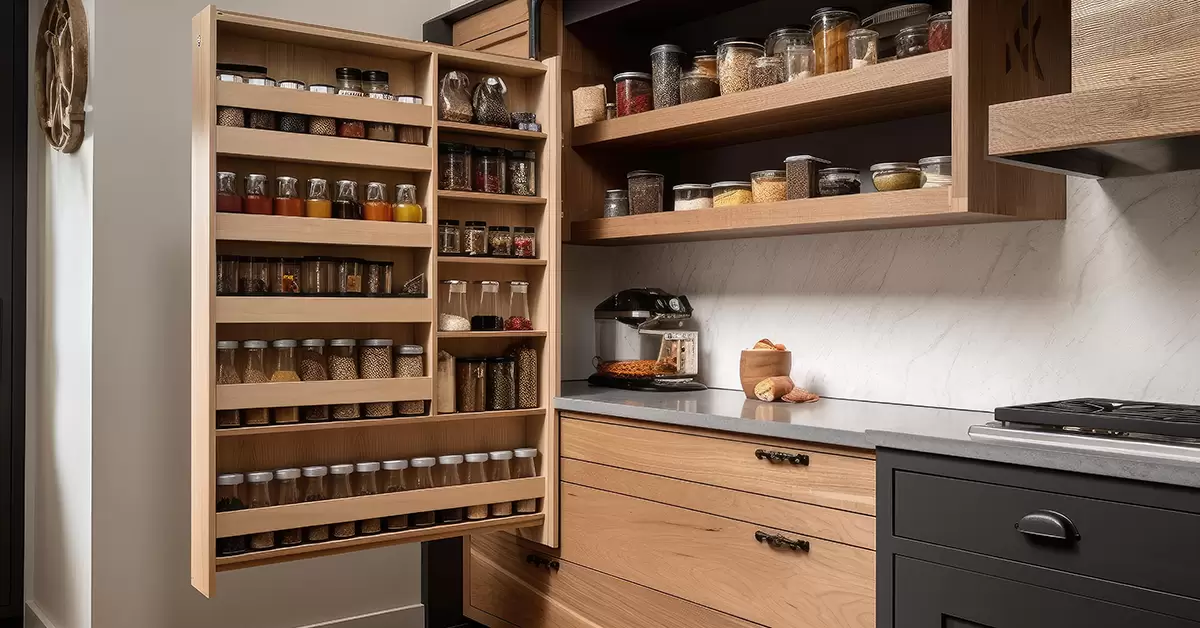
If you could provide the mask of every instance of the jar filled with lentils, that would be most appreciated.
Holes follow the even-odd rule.
[[[303,114],[289,113],[282,113],[279,117],[279,130],[292,133],[306,133],[308,129],[308,116]],[[307,91],[307,86],[304,82],[297,80],[290,79],[280,81],[278,86],[283,89],[287,89],[303,91]]]
[[[462,245],[463,251],[466,255],[471,256],[479,257],[488,255],[487,236],[487,224],[483,221],[466,221],[462,231]]]
[[[219,106],[217,109],[217,123],[219,126],[234,127],[245,127],[246,120],[245,111],[242,107],[233,107]],[[236,83],[245,83],[244,77],[239,74],[231,72],[217,72],[217,81]]]
[[[242,383],[236,364],[236,357],[239,346],[239,341],[224,340],[216,342],[217,385],[234,384]],[[216,411],[216,426],[220,428],[241,427],[241,414],[238,409]]]
[[[310,116],[308,119],[308,133],[314,135],[333,136],[337,135],[337,121],[334,117],[318,116]],[[332,95],[337,93],[337,89],[335,86],[326,84],[314,84],[309,86],[308,91],[315,93],[330,94]]]
[[[251,110],[249,114],[249,128],[267,130],[276,130],[277,126],[277,117],[274,111]],[[263,76],[264,77],[252,77],[247,82],[252,85],[268,87],[277,87],[276,81],[272,78]]]
[[[389,339],[369,339],[361,341],[359,351],[359,379],[379,379],[392,378],[392,349],[393,341]],[[367,418],[384,418],[393,416],[393,404],[389,402],[373,402],[362,404],[363,415]]]
[[[516,389],[515,360],[510,357],[493,357],[487,359],[487,410],[511,410],[516,408]]]
[[[511,150],[507,165],[507,183],[508,193],[524,196],[535,196],[537,188],[536,183],[536,152],[531,150]]]
[[[629,214],[636,215],[661,212],[663,208],[663,191],[664,179],[663,175],[643,170],[628,172],[627,176],[629,203]]]
[[[490,467],[489,478],[493,481],[504,481],[512,479],[512,466],[513,452],[509,449],[489,452]],[[511,516],[513,510],[513,502],[509,501],[490,504],[490,516],[495,517]]]
[[[401,345],[395,348],[393,370],[395,378],[413,378],[424,377],[424,351],[421,345]],[[419,416],[425,414],[425,402],[421,399],[396,402],[396,415],[401,416]]]
[[[762,44],[745,38],[735,37],[721,40],[717,42],[717,57],[719,86],[721,95],[746,91],[751,88],[751,69],[755,60],[764,55],[764,48]]]
[[[455,191],[471,191],[471,147],[465,144],[448,142],[439,142],[438,146],[439,154],[439,189]]]
[[[478,192],[496,194],[506,194],[506,175],[508,150],[500,148],[475,146],[472,151],[473,174],[474,178],[473,191]]]
[[[538,382],[538,357],[536,349],[530,346],[520,346],[514,352],[516,387],[516,407],[522,409],[531,409],[539,406]]]
[[[303,339],[301,343],[301,352],[298,371],[302,381],[327,381],[329,377],[325,353],[326,341],[322,339]],[[301,409],[301,419],[306,422],[321,422],[329,420],[329,406],[325,405],[307,406]]]
[[[358,379],[357,348],[357,341],[353,339],[334,339],[329,342],[329,348],[327,354],[327,360],[330,379],[339,381],[352,380]],[[361,409],[359,404],[355,403],[337,404],[331,406],[332,418],[336,420],[346,420],[357,419],[361,417]]]
[[[685,55],[681,47],[671,44],[664,44],[654,47],[651,51],[650,56],[653,98],[653,109],[659,109],[674,106],[680,104],[680,78],[682,66]]]

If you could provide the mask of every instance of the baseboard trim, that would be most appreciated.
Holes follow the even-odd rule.
[[[24,624],[24,628],[57,628],[47,619],[45,614],[35,601],[30,600],[25,603]]]
[[[423,604],[418,603],[413,605],[380,611],[372,613],[314,624],[308,624],[296,628],[425,628],[425,613]],[[53,628],[51,625],[44,628]]]

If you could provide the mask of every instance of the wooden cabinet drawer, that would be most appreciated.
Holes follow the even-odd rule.
[[[522,628],[691,628],[699,625],[708,628],[757,628],[754,624],[636,584],[529,549],[512,535],[500,533],[470,537],[469,603],[473,608]],[[477,622],[496,624],[489,617],[476,615]],[[549,561],[556,561],[556,568],[545,565]]]
[[[875,511],[874,460],[711,437],[686,434],[563,417],[561,421],[561,456],[570,458],[780,498],[873,515]],[[761,451],[776,451],[807,456],[807,464],[768,461],[755,455]]]
[[[814,538],[808,550],[776,549],[756,539],[756,532],[775,534],[774,530],[738,521],[571,484],[564,484],[561,493],[562,559],[674,595],[723,612],[771,627],[824,628],[873,628],[875,624],[874,552]]]
[[[1062,571],[1200,599],[1200,578],[1195,577],[1195,565],[1200,564],[1200,515],[1164,509],[897,470],[892,477],[895,494],[893,532],[896,536]],[[1015,527],[1025,516],[1041,511],[1050,511],[1048,523],[1059,517],[1066,518],[1079,537],[1063,540],[1027,535]]]

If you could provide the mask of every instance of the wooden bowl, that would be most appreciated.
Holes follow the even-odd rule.
[[[756,399],[754,392],[755,385],[764,379],[775,376],[790,376],[792,368],[792,353],[788,351],[745,350],[741,351],[740,367],[740,376],[743,390],[748,399]]]

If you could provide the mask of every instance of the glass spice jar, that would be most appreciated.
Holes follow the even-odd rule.
[[[787,182],[785,170],[764,170],[751,173],[751,189],[754,203],[766,203],[784,201],[787,197]]]
[[[273,213],[272,199],[268,193],[268,177],[263,174],[248,174],[245,178],[244,187],[245,191],[244,204],[245,212],[250,214],[269,215]]]
[[[337,135],[340,137],[361,139],[366,137],[366,126],[365,122],[361,120],[345,119],[338,119]],[[353,97],[364,97],[363,91],[343,88],[339,88],[337,92],[338,96]]]
[[[536,196],[536,152],[531,150],[511,150],[509,156],[507,166],[507,193],[523,196]]]
[[[384,297],[392,297],[393,287],[393,273],[394,263],[386,261],[366,261],[364,269],[364,292],[367,296]]]
[[[420,457],[411,459],[411,465],[413,469],[413,481],[412,490],[419,490],[435,488],[436,486],[433,480],[432,467],[438,462],[432,457]],[[432,510],[414,513],[410,517],[410,522],[413,527],[420,528],[429,527],[435,524],[435,514]]]
[[[397,222],[420,223],[424,222],[423,209],[416,199],[416,185],[402,183],[395,186],[395,201],[392,206],[392,219]]]
[[[922,172],[916,163],[906,162],[887,162],[872,165],[870,169],[873,185],[880,192],[914,189],[920,188],[922,184]]]
[[[616,103],[606,103],[605,108],[605,118],[603,119],[610,120],[615,119],[617,115]]]
[[[297,382],[301,381],[296,369],[296,349],[298,345],[297,340],[281,339],[271,343],[275,358],[270,376],[270,382]],[[274,424],[294,424],[299,422],[299,407],[293,406],[289,407],[277,407],[270,409]]]
[[[306,133],[308,128],[308,116],[303,114],[291,113],[282,113],[279,117],[279,130],[292,133]],[[297,80],[290,79],[279,81],[278,86],[283,89],[288,89],[302,91],[307,91],[307,87],[304,82]]]
[[[753,195],[751,182],[746,181],[722,181],[711,184],[713,196],[713,207],[716,208],[753,203]]]
[[[270,278],[270,267],[268,258],[262,257],[244,257],[239,265],[239,292],[244,295],[269,295]]]
[[[275,471],[274,476],[277,492],[276,506],[285,506],[301,503],[302,499],[299,487],[299,479],[302,473],[301,468],[289,468]],[[303,531],[299,528],[285,529],[278,532],[278,544],[282,547],[288,547],[303,544]]]
[[[366,196],[363,205],[363,219],[371,221],[392,221],[392,207],[387,197],[385,184],[380,182],[369,182],[366,187]]]
[[[389,339],[367,339],[360,342],[359,359],[359,379],[381,379],[393,377],[392,365],[392,349],[393,341]],[[362,413],[365,418],[385,418],[394,416],[394,407],[392,402],[372,402],[362,404]]]
[[[370,496],[379,494],[377,479],[377,474],[381,466],[379,462],[361,462],[354,465],[354,494],[359,497]],[[381,518],[376,517],[358,521],[358,534],[363,535],[379,534],[382,530],[383,523]]]
[[[240,107],[233,107],[217,106],[217,125],[229,127],[245,127],[246,118],[244,109]],[[217,81],[237,83],[245,83],[244,77],[238,74],[230,72],[217,72]]]
[[[490,256],[497,257],[513,257],[513,238],[509,226],[490,226],[488,229],[488,251]]]
[[[336,81],[338,89],[342,89],[361,92],[363,91],[363,73],[359,68],[349,67],[340,67],[335,70]]]
[[[492,481],[506,481],[512,479],[512,466],[513,452],[509,450],[491,451],[488,455],[491,467],[489,475]],[[490,516],[495,517],[511,516],[513,510],[513,502],[509,501],[490,504]]]
[[[337,292],[334,278],[335,270],[334,258],[321,256],[303,257],[301,261],[302,275],[301,287],[305,295],[331,295]]]
[[[514,479],[537,477],[536,458],[538,454],[538,450],[534,448],[520,448],[513,451],[515,457],[514,470]],[[538,512],[538,498],[530,498],[516,501],[515,506],[517,514],[528,514]]]
[[[286,216],[303,216],[303,202],[299,197],[297,190],[297,179],[289,176],[281,176],[276,178],[276,194],[273,203],[273,210],[275,215]]]
[[[764,47],[759,43],[738,37],[722,39],[717,42],[717,68],[720,91],[721,95],[746,91],[751,88],[751,69],[754,61],[764,55]]]
[[[653,91],[651,75],[641,72],[624,72],[614,76],[616,99],[617,116],[621,117],[649,111],[653,109],[652,95]]]
[[[236,174],[232,172],[218,172],[216,182],[216,212],[241,213],[244,211],[242,197],[238,195],[236,187]]]
[[[750,72],[750,90],[775,85],[784,82],[784,61],[782,57],[772,56],[763,56],[753,60]]]
[[[826,166],[831,162],[809,155],[796,155],[785,158],[785,167],[787,182],[787,200],[806,199],[818,196],[818,172],[822,167]]]
[[[470,165],[471,155],[471,148],[466,144],[447,142],[439,142],[438,146],[439,154],[439,189],[454,191],[471,191]]]
[[[490,280],[477,281],[479,298],[472,312],[471,321],[471,331],[480,332],[487,332],[502,331],[504,327],[504,321],[500,311],[499,302],[499,282]]]
[[[377,141],[396,142],[396,127],[393,123],[375,122],[368,122],[366,128],[366,138]],[[391,102],[395,102],[395,97],[388,93],[378,92],[380,93],[368,93],[368,98],[383,100]]]
[[[469,453],[464,456],[466,471],[463,480],[463,484],[475,484],[488,482],[487,463],[489,457],[487,453]],[[467,506],[465,515],[467,520],[479,520],[486,519],[489,515],[489,507],[486,503]]]
[[[404,491],[408,490],[405,478],[405,471],[409,466],[408,460],[393,460],[383,461],[381,465],[382,469],[381,491],[386,494]],[[401,514],[387,517],[385,525],[388,532],[400,531],[409,528],[409,514]]]
[[[684,51],[681,47],[671,44],[663,44],[653,48],[650,53],[651,75],[653,102],[653,109],[662,109],[680,104],[680,87],[679,83],[683,61],[685,57]]]
[[[711,185],[703,184],[683,184],[672,187],[674,196],[673,211],[685,211],[710,208],[713,206]]]
[[[815,56],[814,74],[818,75],[827,74],[850,69],[848,38],[851,31],[860,27],[859,15],[853,12],[829,7],[818,9],[812,18],[812,33]]]
[[[470,331],[470,320],[466,302],[467,282],[462,280],[450,279],[441,281],[440,309],[438,331]]]
[[[309,466],[302,468],[302,475],[305,479],[304,486],[303,500],[305,503],[325,500],[330,497],[326,485],[326,477],[328,473],[328,468],[324,466]],[[305,542],[320,542],[330,540],[330,526],[326,524],[305,527],[304,531]]]
[[[419,345],[401,345],[396,347],[393,370],[395,378],[409,378],[424,377],[424,349]],[[407,400],[396,402],[396,415],[401,416],[420,416],[425,414],[425,402],[421,400]]]
[[[239,341],[218,341],[216,345],[217,385],[234,384],[242,383],[236,364],[237,350],[239,346]],[[216,410],[215,415],[217,428],[241,427],[241,412],[235,408],[230,410]]]
[[[860,192],[861,185],[859,171],[853,168],[835,167],[818,170],[818,187],[819,195],[823,197],[856,194]]]
[[[808,28],[792,26],[777,29],[769,34],[764,45],[766,56],[784,57],[786,49],[793,45],[803,45],[812,46],[812,35]]]
[[[879,35],[875,30],[859,28],[852,31],[848,34],[848,41],[851,69],[855,69],[876,64],[878,60],[878,43]]]
[[[935,52],[952,48],[952,11],[944,11],[933,15],[928,18],[929,35],[928,38],[928,48],[930,52]]]
[[[513,249],[515,257],[532,259],[537,257],[536,236],[536,229],[533,227],[513,227]]]
[[[525,345],[517,348],[514,353],[517,395],[517,407],[521,409],[528,409],[537,408],[540,404],[538,378],[538,359],[537,350],[531,346]]]
[[[455,361],[456,402],[457,412],[481,412],[486,410],[487,370],[484,358],[471,358],[459,358]]]
[[[268,507],[272,506],[270,491],[270,483],[274,477],[274,473],[270,471],[253,472],[246,475],[247,483],[247,507],[250,509]],[[275,533],[270,531],[251,534],[248,541],[249,549],[254,550],[265,550],[275,548]]]
[[[663,185],[664,179],[663,175],[644,170],[637,170],[628,173],[627,178],[629,201],[629,214],[636,215],[661,212],[663,208]]]
[[[313,135],[332,136],[337,135],[337,121],[334,117],[318,116],[310,116],[308,119],[308,133]],[[310,92],[334,95],[337,93],[337,89],[334,85],[320,84],[315,84],[308,87]]]
[[[814,49],[811,44],[788,45],[784,52],[784,73],[788,82],[805,79],[814,75],[815,58]]]
[[[329,341],[329,350],[327,356],[328,371],[330,380],[341,381],[358,380],[357,350],[357,343],[356,339],[334,339]],[[361,418],[361,409],[359,403],[331,404],[331,412],[333,420],[352,420]]]
[[[314,178],[308,179],[308,191],[304,206],[304,216],[312,218],[332,218],[332,204],[329,195],[328,185],[326,179]]]
[[[216,481],[216,500],[215,509],[217,513],[243,510],[247,507],[243,496],[242,485],[244,481],[244,475],[240,473],[218,475]],[[216,556],[232,556],[246,553],[246,536],[239,536],[220,538],[216,539]]]
[[[335,183],[336,189],[336,195],[332,205],[333,218],[353,220],[363,220],[363,205],[359,202],[358,189],[358,182],[349,180],[339,180]]]
[[[623,189],[614,189],[605,191],[605,196],[603,210],[603,217],[607,218],[623,216],[629,215],[629,198],[627,190]]]
[[[298,371],[302,381],[325,381],[329,380],[328,367],[325,352],[326,341],[322,339],[306,339],[301,341],[301,352]],[[301,415],[304,422],[323,422],[329,420],[329,405],[318,405],[316,406],[306,406],[301,409]]]
[[[952,183],[952,156],[936,156],[919,159],[918,163],[923,175],[923,188],[949,187]]]
[[[275,112],[271,111],[255,110],[249,111],[248,127],[252,129],[271,130],[277,130],[277,117]],[[263,77],[250,77],[247,82],[251,85],[270,87],[277,87],[276,81],[272,78],[263,76]]]
[[[928,53],[929,49],[928,43],[930,30],[928,25],[916,25],[902,28],[895,38],[896,46],[896,57],[901,59]]]
[[[224,255],[217,256],[216,271],[216,296],[234,295],[238,293],[238,277],[240,256]]]
[[[719,85],[715,76],[710,76],[704,72],[696,70],[692,70],[683,74],[680,79],[680,103],[684,104],[715,97],[719,95]]]
[[[516,408],[516,388],[515,363],[512,357],[493,357],[487,359],[487,409],[495,411],[504,410],[511,410]]]
[[[487,235],[487,226],[485,221],[466,221],[465,225],[462,231],[463,251],[467,256],[488,256]]]
[[[301,287],[301,258],[283,257],[285,258],[271,258],[270,267],[270,292],[274,295],[298,295],[302,292]]]
[[[336,263],[337,293],[343,296],[357,296],[362,293],[363,283],[363,271],[364,261],[356,258],[339,258]]]
[[[530,316],[528,304],[528,281],[520,280],[509,281],[510,300],[506,318],[504,320],[504,331],[525,331],[532,330],[533,326]]]
[[[396,130],[397,141],[410,144],[425,144],[425,131],[422,127],[407,125],[397,125]],[[423,104],[423,97],[414,95],[395,95],[396,102],[406,104]]]
[[[329,499],[346,499],[354,496],[354,492],[351,484],[350,477],[354,470],[354,464],[336,464],[329,467],[330,476],[329,481]],[[332,524],[332,538],[337,539],[353,538],[357,533],[357,526],[355,520]]]
[[[438,251],[439,255],[461,255],[463,252],[462,241],[462,234],[459,221],[451,219],[440,219],[438,222]]]
[[[496,194],[502,194],[506,193],[507,150],[500,148],[474,146],[472,152],[472,158],[474,177],[473,191],[478,192]]]
[[[438,487],[450,487],[462,485],[462,481],[459,467],[464,461],[464,455],[444,455],[437,458],[439,473]],[[460,523],[464,516],[464,509],[460,507],[456,507],[439,510],[437,516],[439,523],[446,524]]]

